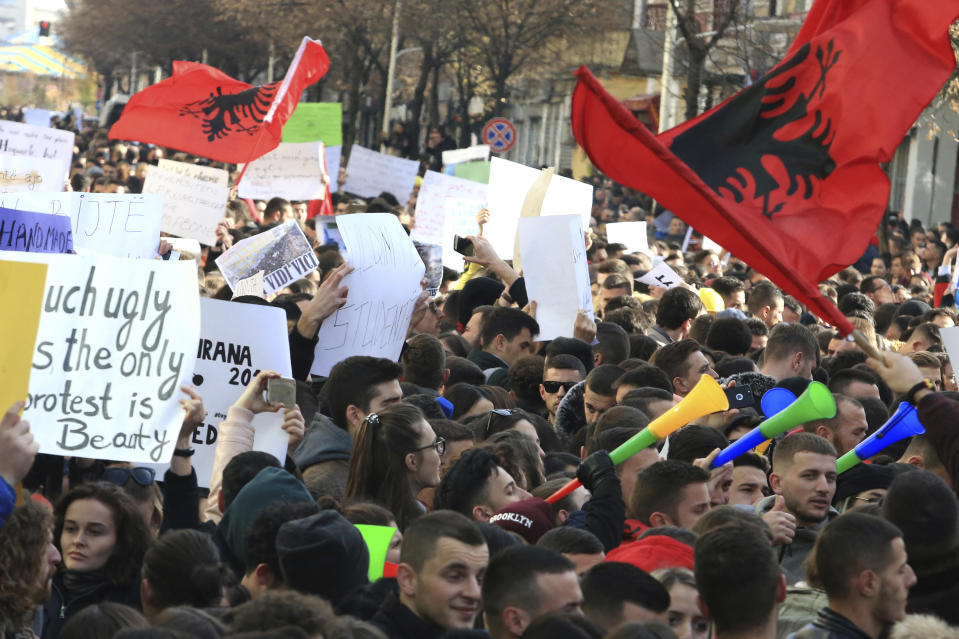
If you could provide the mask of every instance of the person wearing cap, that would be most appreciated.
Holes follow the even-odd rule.
[[[848,512],[867,507],[882,504],[888,488],[898,473],[892,466],[882,466],[875,464],[860,464],[850,469],[838,477],[836,494],[833,500],[834,506],[842,513]]]
[[[530,544],[536,544],[540,537],[553,527],[552,517],[553,519],[552,507],[547,501],[535,497],[531,497],[510,504],[500,509],[490,517],[489,523],[494,524],[508,531],[518,534]]]
[[[276,539],[276,549],[283,581],[286,587],[307,594],[317,595],[329,601],[335,606],[348,594],[367,583],[369,560],[368,548],[360,531],[336,511],[324,510],[311,516],[286,522],[279,529]]]
[[[396,573],[398,593],[387,596],[371,621],[391,639],[433,639],[448,631],[472,629],[481,608],[481,588],[489,559],[489,552],[483,536],[476,524],[460,514],[449,511],[436,511],[418,519],[407,528]]]

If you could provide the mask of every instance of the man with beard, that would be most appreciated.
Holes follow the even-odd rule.
[[[814,555],[818,579],[828,597],[828,606],[819,611],[817,619],[794,635],[795,639],[878,639],[886,635],[891,626],[905,617],[909,590],[916,582],[915,574],[907,562],[907,554],[901,531],[894,525],[876,516],[849,512],[827,525],[816,540]]]
[[[769,484],[775,494],[759,502],[756,508],[761,515],[775,508],[794,516],[796,527],[792,539],[778,548],[779,561],[786,574],[788,584],[792,585],[806,579],[805,562],[820,530],[826,521],[839,514],[830,506],[836,490],[836,451],[832,444],[824,438],[808,433],[797,433],[784,438],[773,451],[773,470],[769,478]]]

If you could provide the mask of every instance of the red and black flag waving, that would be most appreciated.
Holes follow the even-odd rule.
[[[152,143],[191,153],[218,161],[233,163],[247,163],[277,147],[280,143],[282,127],[292,114],[304,89],[319,80],[329,68],[329,59],[321,44],[305,37],[283,81],[261,86],[254,86],[234,79],[215,68],[200,63],[174,61],[172,76],[135,94],[125,107],[121,117],[109,132],[109,138]]]
[[[584,68],[577,71],[579,81],[573,97],[572,122],[575,137],[595,165],[615,181],[644,192],[741,259],[753,266],[846,335],[854,327],[818,290],[817,283],[859,259],[884,214],[890,185],[879,164],[889,161],[902,138],[957,65],[947,31],[959,13],[959,0],[817,0],[784,60],[761,79],[713,109],[658,136],[651,133]]]

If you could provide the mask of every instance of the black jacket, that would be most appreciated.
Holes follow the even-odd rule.
[[[435,639],[441,636],[445,630],[422,619],[401,603],[396,595],[390,594],[384,601],[376,615],[370,621],[386,634],[389,639]]]
[[[846,617],[826,607],[820,610],[816,620],[791,636],[789,639],[870,639],[872,638]]]
[[[52,593],[43,610],[43,628],[41,639],[55,639],[60,633],[64,624],[78,611],[90,605],[105,602],[112,602],[127,605],[140,611],[141,607],[139,588],[139,576],[129,584],[117,584],[107,581],[93,591],[81,597],[69,597],[63,582],[63,575],[61,571],[57,571],[52,582]]]

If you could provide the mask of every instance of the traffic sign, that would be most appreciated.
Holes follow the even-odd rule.
[[[517,134],[516,129],[512,122],[504,118],[496,117],[487,122],[482,131],[482,141],[490,146],[490,150],[494,152],[501,153],[508,151],[515,145]]]

